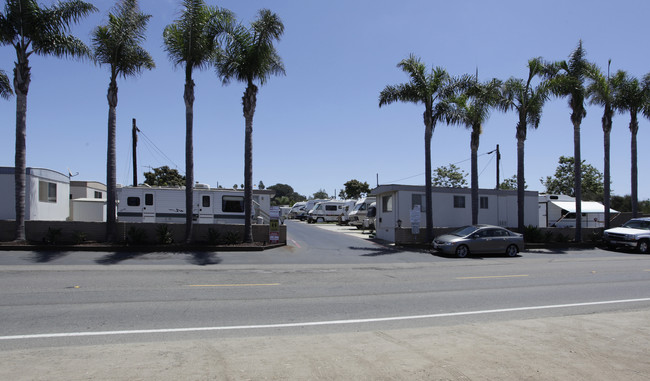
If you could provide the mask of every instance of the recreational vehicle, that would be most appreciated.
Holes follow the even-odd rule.
[[[306,220],[308,217],[308,213],[315,207],[317,203],[321,202],[330,201],[327,199],[311,199],[306,202],[303,213],[298,215],[297,217],[301,220]]]
[[[185,188],[153,187],[117,187],[117,217],[119,221],[130,222],[176,223],[185,223]],[[245,220],[244,209],[244,191],[216,188],[212,188],[203,184],[197,184],[193,191],[193,218],[197,223],[214,224],[244,224]],[[260,190],[253,190],[253,214],[251,218],[257,219],[261,217],[263,221],[268,221],[272,191]]]
[[[539,227],[575,227],[576,223],[576,205],[575,198],[570,196],[562,195],[541,194],[539,197]],[[604,227],[604,207],[601,203],[593,201],[581,201],[582,227],[586,228],[599,227]],[[610,208],[610,213],[614,214],[619,212]]]
[[[307,218],[307,223],[324,222],[329,222],[338,221],[341,216],[345,214],[345,210],[346,202],[341,200],[331,200],[317,203],[313,209],[309,211]]]
[[[349,220],[348,224],[356,227],[361,230],[363,226],[363,221],[366,217],[367,211],[369,206],[375,201],[375,197],[367,197],[358,201],[357,201],[351,212],[348,215]]]
[[[288,216],[291,219],[300,218],[298,217],[304,214],[304,209],[306,204],[307,203],[303,201],[301,202],[297,202],[292,206]]]

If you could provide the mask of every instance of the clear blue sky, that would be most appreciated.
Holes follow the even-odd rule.
[[[650,71],[646,28],[650,2],[644,0],[600,1],[453,1],[413,0],[313,1],[283,0],[211,1],[207,3],[230,9],[247,25],[262,7],[277,13],[285,23],[285,34],[277,47],[286,67],[285,77],[274,77],[260,89],[254,123],[254,184],[289,184],[306,197],[321,189],[337,194],[347,180],[357,179],[375,186],[378,173],[379,183],[424,184],[424,130],[421,105],[395,104],[378,108],[378,94],[386,85],[406,82],[408,78],[395,65],[411,53],[420,56],[428,66],[442,66],[454,75],[479,72],[480,80],[527,76],[527,59],[539,56],[551,61],[566,59],[582,38],[588,59],[604,68],[611,57],[613,71],[622,69],[639,78]],[[31,56],[32,81],[28,97],[27,132],[27,165],[80,174],[75,179],[105,182],[108,68],[71,60]],[[174,68],[163,48],[162,29],[178,17],[180,0],[140,0],[142,11],[153,15],[149,25],[146,46],[158,66],[134,79],[120,80],[117,129],[118,183],[131,184],[131,120],[136,117],[138,126],[167,157],[154,153],[141,138],[139,146],[138,175],[141,182],[147,168],[168,165],[184,172],[184,135],[183,70]],[[195,180],[217,187],[243,183],[244,120],[240,101],[245,85],[234,82],[224,88],[211,68],[195,74],[194,136]],[[529,132],[526,144],[526,178],[529,190],[545,190],[538,179],[553,175],[560,155],[573,156],[573,133],[566,99],[553,99],[546,105],[539,129]],[[478,154],[489,152],[499,143],[502,155],[501,179],[516,174],[515,114],[494,112],[484,127]],[[464,128],[438,124],[433,136],[432,161],[434,168],[454,163],[470,173],[470,132]],[[629,116],[615,115],[612,136],[612,193],[622,195],[630,193],[630,147]],[[588,163],[603,171],[601,108],[591,106],[582,125],[582,156]],[[15,98],[9,101],[0,100],[0,166],[14,166]],[[639,133],[639,198],[650,199],[650,122],[641,117]],[[105,22],[113,1],[94,0],[100,11],[72,28],[74,34],[90,44],[91,29]],[[480,188],[494,188],[496,165],[492,155],[479,156]],[[16,54],[11,46],[0,47],[0,68],[11,74]]]

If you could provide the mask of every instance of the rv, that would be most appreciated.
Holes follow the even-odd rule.
[[[301,202],[297,202],[292,206],[288,216],[291,219],[300,218],[298,217],[304,214],[304,209],[306,204],[307,203],[303,201]]]
[[[576,227],[576,203],[574,197],[563,195],[539,194],[539,227]],[[581,201],[581,223],[583,228],[595,228],[604,226],[604,207],[601,203],[593,201]],[[610,213],[615,214],[620,213],[610,208]]]
[[[338,221],[345,212],[345,201],[339,200],[331,200],[317,203],[313,209],[309,211],[307,218],[307,223],[325,222],[329,222]]]
[[[363,229],[363,221],[366,216],[368,208],[371,203],[375,202],[375,197],[367,197],[358,201],[357,201],[354,207],[348,216],[349,220],[348,225],[354,226],[358,229]]]
[[[331,200],[325,199],[312,199],[307,201],[301,214],[298,214],[297,217],[301,220],[306,220],[308,217],[308,213],[315,207],[317,203],[322,202],[329,201]]]
[[[184,223],[186,216],[185,209],[185,188],[155,187],[122,187],[118,186],[116,190],[118,203],[117,212],[118,221],[131,222],[174,223]],[[204,184],[197,184],[193,191],[193,220],[201,224],[245,224],[244,205],[244,192],[230,189],[212,188]],[[268,221],[270,206],[270,201],[273,191],[259,190],[253,190],[253,213],[251,217],[257,220]]]

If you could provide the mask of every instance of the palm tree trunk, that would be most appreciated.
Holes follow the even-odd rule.
[[[431,243],[433,240],[433,217],[432,194],[432,174],[431,151],[431,143],[434,126],[432,115],[432,108],[427,105],[427,108],[424,119],[425,126],[425,191],[426,235],[427,242]]]
[[[582,165],[580,147],[580,122],[574,122],[574,181],[575,203],[576,215],[575,222],[576,220],[575,229],[575,242],[582,242],[582,223],[581,202],[582,198],[581,189],[581,163]]]
[[[27,97],[30,81],[30,68],[26,54],[18,54],[18,62],[15,67],[14,72],[14,90],[16,94],[16,127],[15,150],[15,203],[16,241],[22,242],[26,241],[25,224],[26,173],[26,121]]]
[[[471,137],[471,206],[472,224],[474,225],[478,224],[478,209],[479,204],[478,199],[478,172],[477,153],[479,146],[480,125],[477,128],[473,127]]]
[[[523,137],[520,132],[520,128],[517,129],[517,201],[518,231],[523,234],[525,227],[524,215],[525,205],[525,188],[524,165],[525,132],[526,124],[522,125],[524,130]]]
[[[252,201],[252,184],[253,170],[252,166],[253,154],[253,119],[256,106],[256,96],[258,89],[249,79],[243,98],[243,103],[245,122],[245,148],[244,189],[244,205],[245,223],[243,240],[248,243],[253,242],[252,225],[253,206]]]
[[[636,113],[631,113],[630,132],[631,130],[631,200],[632,216],[637,218],[638,214],[638,178],[637,155],[637,142],[638,122]]]
[[[188,64],[186,71],[186,80],[184,92],[184,98],[186,109],[186,145],[185,149],[186,173],[186,221],[185,242],[189,244],[192,240],[193,222],[193,186],[194,182],[193,171],[194,164],[193,163],[193,105],[195,97],[194,94],[194,83],[191,74],[191,69]]]
[[[610,176],[610,143],[611,123],[611,119],[603,117],[604,143],[604,193],[603,197],[604,209],[604,229],[610,229],[610,221],[611,217],[610,212],[611,201]]]
[[[118,90],[115,76],[112,75],[108,90],[107,98],[109,107],[108,120],[107,155],[107,211],[106,238],[107,242],[115,242],[116,238],[116,110],[118,98]]]

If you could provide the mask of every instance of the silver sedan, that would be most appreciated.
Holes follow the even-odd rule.
[[[471,253],[475,254],[482,253],[504,253],[512,257],[516,256],[520,251],[524,249],[524,242],[523,235],[498,226],[486,225],[474,225],[462,227],[452,232],[435,238],[432,243],[435,250],[448,254],[453,254],[461,258],[465,257]]]

